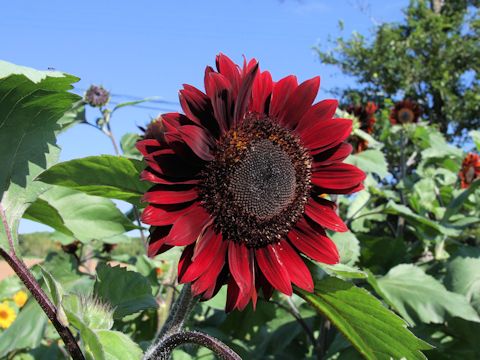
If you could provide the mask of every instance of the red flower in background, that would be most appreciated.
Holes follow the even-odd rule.
[[[334,100],[324,100],[312,106],[321,82],[317,76],[298,85],[295,75],[273,82],[269,71],[260,72],[257,61],[252,59],[241,68],[221,53],[216,59],[217,71],[207,66],[205,73],[205,93],[187,84],[180,92],[180,103],[185,114],[173,113],[162,114],[162,135],[154,131],[152,137],[138,142],[137,147],[144,156],[148,166],[141,177],[155,184],[143,197],[149,204],[143,212],[142,221],[151,225],[149,256],[161,253],[175,246],[185,246],[179,264],[178,273],[180,283],[192,283],[192,292],[204,299],[210,299],[224,283],[228,285],[226,310],[243,309],[252,299],[254,306],[260,289],[268,299],[275,288],[288,295],[292,295],[292,284],[308,291],[313,291],[312,277],[302,258],[302,254],[316,261],[331,264],[338,263],[339,257],[335,244],[327,236],[325,230],[346,231],[347,227],[339,217],[334,203],[319,194],[349,194],[363,188],[364,173],[354,166],[341,163],[353,149],[345,141],[351,132],[352,121],[344,119],[332,119],[338,103]]]
[[[461,169],[459,172],[459,176],[461,183],[461,188],[468,188],[475,180],[480,178],[480,155],[473,153],[468,153],[462,163]]]
[[[392,109],[390,115],[390,121],[392,125],[400,124],[413,123],[417,123],[422,112],[420,106],[416,102],[409,99],[405,99],[405,100],[397,102]]]
[[[372,102],[367,102],[365,106],[363,105],[349,105],[346,110],[350,114],[355,116],[359,121],[361,130],[369,134],[372,134],[374,129],[374,125],[376,122],[374,115],[378,108],[376,104]],[[351,140],[354,145],[355,152],[358,153],[364,151],[368,145],[368,141],[365,140],[357,136],[352,136]]]

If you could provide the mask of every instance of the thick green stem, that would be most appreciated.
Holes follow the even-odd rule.
[[[15,272],[38,303],[56,329],[62,339],[63,340],[68,351],[74,360],[85,360],[85,358],[81,351],[79,346],[69,328],[61,324],[57,318],[57,309],[42,289],[23,261],[16,255],[14,245],[12,234],[2,205],[0,203],[0,215],[8,240],[10,248],[9,253],[0,247],[0,254]]]

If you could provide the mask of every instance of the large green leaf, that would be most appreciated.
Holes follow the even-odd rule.
[[[87,360],[105,360],[107,359],[102,345],[97,335],[94,330],[90,328],[74,313],[66,309],[65,311],[69,322],[79,331],[82,342],[81,344],[86,355]]]
[[[41,195],[37,201],[26,212],[26,218],[48,225],[56,230],[72,236],[80,241],[85,242],[95,239],[101,239],[108,238],[125,233],[125,232],[136,228],[132,223],[115,205],[111,200],[95,196],[91,196],[79,191],[64,187],[58,186],[53,186]]]
[[[372,173],[376,174],[382,178],[388,176],[388,166],[384,154],[379,150],[370,149],[351,156],[347,158],[346,162],[355,165],[365,172]]]
[[[459,294],[448,291],[441,283],[431,276],[426,274],[422,269],[410,264],[402,264],[393,268],[383,277],[377,279],[377,283],[382,293],[400,314],[401,316],[412,324],[420,322],[431,323],[441,323],[445,321],[447,315],[454,316],[474,321],[480,321],[479,317],[464,295]]]
[[[477,180],[471,184],[468,188],[463,191],[449,203],[446,210],[443,218],[441,223],[446,223],[452,215],[456,214],[463,204],[471,194],[475,192],[478,187],[480,187],[480,180]]]
[[[96,333],[103,347],[105,354],[105,360],[129,360],[142,359],[143,353],[139,346],[135,343],[126,335],[122,333],[117,331],[105,330],[97,330]]]
[[[56,144],[56,133],[60,128],[58,122],[65,112],[71,108],[73,103],[79,100],[79,96],[67,92],[78,78],[58,72],[40,71],[0,61],[0,169],[0,195],[1,205],[5,209],[8,225],[16,241],[16,235],[19,221],[28,204],[34,201],[38,195],[46,189],[44,184],[32,183],[33,179],[45,169],[52,165],[58,160],[59,150]],[[0,246],[7,247],[5,229],[0,224]]]
[[[449,261],[447,267],[447,274],[445,281],[447,288],[457,293],[465,295],[475,309],[480,313],[480,249],[472,247],[463,247]]]
[[[147,191],[150,186],[148,183],[140,181],[139,175],[144,166],[142,162],[134,159],[128,159],[124,157],[105,155],[77,159],[57,164],[42,174],[39,178],[42,181],[50,184],[59,185],[84,192],[88,194],[127,201],[135,205],[140,205],[141,196]]]
[[[18,350],[28,348],[33,348],[39,345],[43,337],[47,323],[47,318],[43,313],[39,305],[34,300],[30,300],[22,309],[12,325],[0,334],[0,358],[4,358],[8,353],[14,350]]]
[[[402,216],[409,222],[416,226],[421,226],[426,228],[439,234],[446,235],[455,236],[459,234],[458,230],[444,226],[440,223],[423,216],[419,215],[415,213],[408,207],[394,202],[390,200],[387,204],[385,209],[385,213],[393,214]]]
[[[310,293],[296,288],[297,293],[317,310],[331,321],[366,359],[426,359],[420,351],[432,348],[428,344],[417,338],[407,329],[404,321],[384,307],[381,302],[365,290],[357,287],[353,284],[334,277],[328,277],[315,282],[315,293]]]
[[[127,270],[119,266],[111,267],[101,262],[97,267],[97,279],[94,288],[94,292],[100,299],[109,303],[115,308],[114,317],[118,319],[130,314],[144,310],[159,307],[156,301],[152,294],[152,290],[150,285],[148,279],[143,276],[139,273]]]
[[[340,263],[348,265],[354,265],[357,261],[359,257],[360,253],[360,249],[359,242],[355,235],[351,232],[333,232],[329,235],[336,245],[340,256]]]

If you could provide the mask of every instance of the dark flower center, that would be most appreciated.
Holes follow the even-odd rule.
[[[246,213],[254,215],[259,219],[269,219],[278,214],[294,200],[296,187],[295,169],[289,156],[285,153],[281,147],[268,140],[264,139],[253,142],[238,166],[233,171],[231,182],[231,191],[236,205]]]
[[[213,217],[216,231],[221,232],[225,239],[242,243],[249,247],[257,248],[280,241],[289,231],[303,213],[310,189],[310,176],[311,158],[307,150],[302,147],[300,142],[294,134],[278,125],[275,121],[250,113],[241,125],[228,132],[218,143],[215,153],[215,160],[209,163],[201,174],[200,193],[203,205]]]
[[[411,109],[407,108],[403,108],[399,110],[398,114],[398,118],[399,122],[403,124],[413,122],[415,115]]]

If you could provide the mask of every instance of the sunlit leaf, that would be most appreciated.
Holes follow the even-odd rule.
[[[39,178],[43,182],[56,185],[59,185],[84,192],[88,194],[127,201],[135,205],[140,205],[140,199],[150,186],[147,182],[140,181],[140,173],[144,166],[142,162],[134,159],[128,159],[123,157],[106,155],[100,156],[92,156],[60,163],[43,173]]]
[[[417,338],[408,330],[406,324],[403,320],[383,306],[380,301],[365,290],[357,287],[353,284],[334,277],[328,277],[315,282],[315,290],[313,294],[299,289],[295,291],[320,313],[328,318],[366,359],[427,359],[420,351],[432,348],[428,344]]]

